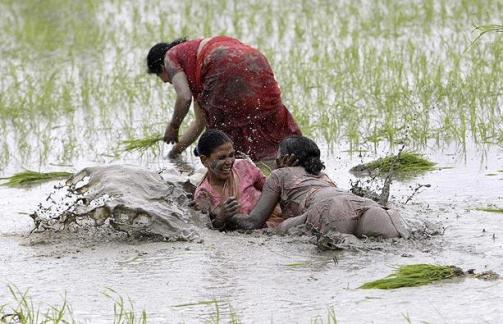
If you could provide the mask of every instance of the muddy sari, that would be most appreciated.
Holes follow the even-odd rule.
[[[200,39],[185,42],[170,49],[166,55],[168,65],[167,70],[171,77],[181,70],[187,75],[188,83],[194,97],[206,114],[207,127],[222,130],[230,136],[236,149],[250,156],[253,161],[274,159],[279,144],[282,139],[291,135],[300,135],[301,133],[291,114],[283,104],[281,98],[281,92],[268,61],[259,51],[232,38],[224,36],[217,36],[204,41]]]
[[[322,234],[326,234],[333,231],[348,234],[353,234],[357,236],[407,237],[408,233],[398,213],[393,210],[386,210],[376,202],[337,188],[334,182],[325,174],[313,175],[306,172],[303,167],[286,167],[273,171],[266,181],[263,191],[269,191],[279,193],[283,219],[294,217],[304,217],[304,222]]]

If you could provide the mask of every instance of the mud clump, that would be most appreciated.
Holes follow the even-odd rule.
[[[176,241],[200,241],[199,229],[207,224],[207,216],[189,207],[191,200],[184,188],[183,182],[167,181],[157,173],[134,166],[120,165],[112,165],[86,168],[76,174],[67,181],[65,186],[56,189],[38,208],[31,216],[35,224],[34,232],[53,231],[68,231],[73,232],[84,231],[90,227],[105,227],[137,237],[148,237],[155,240]]]

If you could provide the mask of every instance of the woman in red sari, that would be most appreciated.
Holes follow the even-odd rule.
[[[191,40],[180,39],[170,43],[159,43],[152,47],[147,56],[148,73],[158,74],[162,81],[172,83],[176,92],[176,100],[173,114],[164,134],[164,141],[168,143],[176,143],[170,153],[171,157],[177,156],[196,140],[205,127],[218,129],[228,134],[234,143],[235,149],[248,155],[255,161],[271,160],[275,158],[278,145],[283,138],[293,135],[301,135],[300,130],[290,113],[281,101],[281,92],[267,59],[257,50],[230,37],[224,36],[216,36],[211,38]],[[185,133],[179,139],[178,130],[192,103],[194,97],[194,119]]]

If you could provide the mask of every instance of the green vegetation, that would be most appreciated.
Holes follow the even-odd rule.
[[[41,310],[40,307],[35,305],[27,289],[23,292],[13,285],[9,285],[8,288],[10,293],[14,300],[13,306],[9,304],[4,304],[0,305],[0,323],[38,324],[44,324],[48,323],[55,324],[62,324],[77,323],[73,316],[72,309],[66,300],[66,295],[61,305],[54,306],[50,305],[45,310]],[[114,301],[113,307],[114,311],[113,324],[147,324],[147,316],[145,311],[140,312],[139,317],[134,309],[131,299],[128,306],[122,297],[112,290],[108,289],[105,295]]]
[[[425,264],[416,264],[412,265],[407,265],[399,267],[394,273],[385,278],[363,284],[360,288],[365,289],[394,289],[404,287],[413,287],[426,285],[440,280],[452,278],[464,275],[463,271],[459,268],[454,266],[448,266]]]
[[[433,145],[442,147],[447,143],[458,143],[462,148],[468,142],[482,145],[503,143],[503,131],[500,112],[503,45],[498,27],[482,26],[488,22],[500,21],[500,1],[464,1],[460,3],[445,0],[408,3],[395,0],[379,2],[364,0],[341,2],[299,0],[292,5],[288,0],[231,3],[227,0],[206,0],[129,2],[121,0],[111,2],[55,0],[41,2],[35,0],[17,1],[7,0],[0,3],[0,37],[2,48],[0,91],[0,131],[8,136],[0,137],[0,168],[13,164],[43,165],[48,162],[65,163],[84,158],[91,159],[114,151],[117,140],[138,133],[150,134],[162,131],[171,114],[175,96],[174,90],[146,72],[145,57],[150,46],[159,41],[184,36],[191,38],[221,34],[232,35],[260,49],[268,58],[281,87],[285,104],[292,112],[305,134],[331,146],[339,142],[343,149],[372,151],[381,143],[392,146],[404,141],[415,150]],[[472,26],[480,26],[476,31],[485,34],[467,51],[474,36]]]
[[[352,172],[364,172],[372,174],[387,175],[392,168],[395,174],[399,176],[415,175],[435,170],[435,163],[427,160],[417,153],[407,152],[401,152],[399,156],[390,156],[377,159],[377,160],[356,166],[351,169]]]
[[[43,173],[27,170],[28,171],[21,172],[7,178],[2,178],[2,180],[8,180],[2,184],[11,187],[26,186],[48,181],[56,180],[58,179],[67,178],[73,175],[73,173],[65,172],[53,172]]]
[[[476,26],[475,29],[476,30],[480,32],[480,33],[477,37],[472,43],[473,46],[483,35],[487,33],[496,32],[503,33],[503,25],[492,24],[490,25],[486,25]]]
[[[62,305],[56,306],[49,306],[48,309],[42,312],[39,308],[34,306],[32,299],[28,296],[28,290],[21,292],[16,286],[9,285],[8,288],[15,302],[15,306],[11,307],[7,304],[0,306],[0,323],[7,323],[33,324],[44,323],[74,323],[71,309],[64,298]]]
[[[192,303],[188,303],[172,306],[178,308],[182,307],[207,306],[213,306],[214,310],[209,319],[208,323],[219,324],[223,322],[228,323],[235,324],[240,323],[239,318],[237,314],[229,303],[224,303],[216,299],[208,300],[200,301]],[[226,316],[223,316],[225,312]],[[221,308],[225,307],[225,309]]]
[[[104,293],[105,296],[113,300],[114,304],[114,315],[113,324],[147,324],[147,313],[143,310],[138,316],[134,308],[133,302],[128,298],[128,306],[123,297],[113,290],[109,288]]]
[[[320,316],[318,316],[311,320],[311,324],[337,324],[337,320],[335,310],[333,307],[329,307],[327,311],[326,320],[325,320]]]
[[[491,207],[486,207],[484,208],[476,208],[476,210],[487,212],[494,213],[498,213],[503,214],[503,208]]]
[[[147,137],[139,139],[132,139],[126,140],[122,142],[122,145],[124,145],[124,150],[128,152],[135,151],[144,151],[150,148],[159,142],[163,140],[163,137],[158,134],[154,135],[148,136]]]

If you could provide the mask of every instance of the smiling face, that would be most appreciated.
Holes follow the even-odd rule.
[[[212,178],[216,180],[224,181],[228,179],[231,175],[232,169],[235,159],[235,151],[232,142],[227,142],[219,146],[208,156],[201,155],[201,161],[208,170]]]

